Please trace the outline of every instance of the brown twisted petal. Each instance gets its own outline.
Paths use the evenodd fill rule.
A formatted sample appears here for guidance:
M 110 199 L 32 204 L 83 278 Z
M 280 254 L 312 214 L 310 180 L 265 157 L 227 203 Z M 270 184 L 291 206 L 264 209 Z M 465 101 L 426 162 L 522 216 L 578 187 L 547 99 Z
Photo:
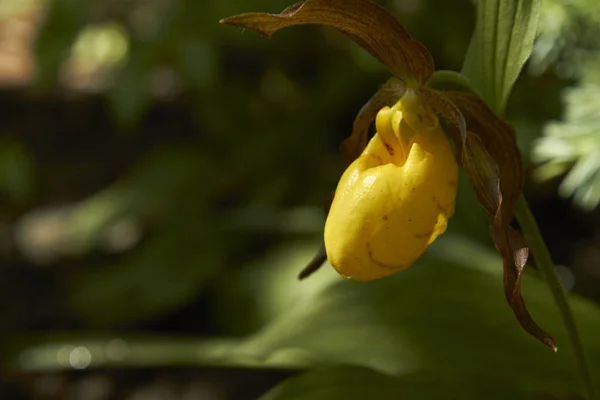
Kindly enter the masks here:
M 396 103 L 405 92 L 405 87 L 401 80 L 394 78 L 390 78 L 369 100 L 361 109 L 354 120 L 352 134 L 340 144 L 340 150 L 343 158 L 347 165 L 350 165 L 355 159 L 359 157 L 367 145 L 369 130 L 379 110 L 386 106 L 390 106 Z
M 266 36 L 271 36 L 274 32 L 290 26 L 312 24 L 317 24 L 331 26 L 341 31 L 366 50 L 399 78 L 413 86 L 418 86 L 424 83 L 433 75 L 434 65 L 432 57 L 428 50 L 419 42 L 412 38 L 402 25 L 389 13 L 382 7 L 368 0 L 309 0 L 292 5 L 279 14 L 257 13 L 250 13 L 237 15 L 221 20 L 220 22 L 253 30 Z
M 424 87 L 421 94 L 434 109 L 449 122 L 449 132 L 459 148 L 461 161 L 476 194 L 480 202 L 492 217 L 492 236 L 496 247 L 503 259 L 503 280 L 506 299 L 523 329 L 554 350 L 556 346 L 554 340 L 535 323 L 528 312 L 521 294 L 522 273 L 530 251 L 522 235 L 510 226 L 518 199 L 522 192 L 524 177 L 521 156 L 516 143 L 516 135 L 512 126 L 500 118 L 476 95 L 466 92 L 447 91 L 439 92 Z
M 528 312 L 521 293 L 522 273 L 528 258 L 529 252 L 526 241 L 521 234 L 510 226 L 511 217 L 507 219 L 504 204 L 504 194 L 501 189 L 502 177 L 499 166 L 494 160 L 485 147 L 482 138 L 470 132 L 467 137 L 466 156 L 463 156 L 463 164 L 474 188 L 481 188 L 476 191 L 481 203 L 488 210 L 494 210 L 492 226 L 492 234 L 494 243 L 503 260 L 503 285 L 506 299 L 523 329 L 555 351 L 557 347 L 553 339 L 536 324 Z M 521 163 L 520 157 L 516 163 Z
M 435 113 L 445 119 L 449 125 L 449 132 L 457 147 L 459 153 L 458 156 L 460 162 L 462 156 L 462 152 L 466 144 L 467 134 L 467 129 L 466 122 L 459 108 L 446 97 L 443 92 L 426 87 L 422 87 L 418 92 L 418 96 L 422 99 L 422 102 L 432 108 Z
M 492 217 L 496 217 L 500 203 L 500 199 L 502 195 L 499 183 L 501 179 L 498 165 L 486 149 L 480 137 L 468 130 L 465 145 L 465 151 L 462 158 L 464 168 L 474 188 L 479 201 Z
M 467 123 L 468 129 L 478 136 L 482 145 L 487 151 L 498 167 L 498 171 L 500 178 L 500 191 L 503 197 L 502 208 L 502 224 L 508 224 L 513 217 L 516 203 L 523 190 L 524 175 L 521 155 L 516 143 L 516 136 L 514 128 L 495 114 L 478 96 L 465 92 L 449 91 L 444 94 L 459 108 Z
M 503 283 L 506 299 L 523 329 L 549 347 L 554 351 L 558 350 L 555 342 L 552 337 L 543 330 L 534 322 L 527 309 L 521 294 L 522 273 L 529 255 L 529 250 L 525 240 L 521 234 L 509 226 L 503 228 L 498 224 L 494 223 L 492 228 L 494 242 L 497 249 L 502 256 L 504 262 L 503 269 Z

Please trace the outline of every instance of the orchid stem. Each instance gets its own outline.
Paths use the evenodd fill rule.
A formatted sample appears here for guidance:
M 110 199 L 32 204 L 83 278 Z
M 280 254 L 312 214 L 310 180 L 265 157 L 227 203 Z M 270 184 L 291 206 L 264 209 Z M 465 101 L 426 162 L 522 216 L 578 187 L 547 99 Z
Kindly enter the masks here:
M 559 310 L 568 333 L 569 339 L 572 344 L 579 372 L 584 382 L 588 399 L 593 399 L 594 393 L 591 376 L 586 359 L 585 354 L 575 318 L 569 304 L 564 290 L 545 242 L 539 230 L 539 228 L 523 195 L 521 195 L 517 203 L 516 215 L 535 260 L 537 265 L 544 275 L 548 286 Z

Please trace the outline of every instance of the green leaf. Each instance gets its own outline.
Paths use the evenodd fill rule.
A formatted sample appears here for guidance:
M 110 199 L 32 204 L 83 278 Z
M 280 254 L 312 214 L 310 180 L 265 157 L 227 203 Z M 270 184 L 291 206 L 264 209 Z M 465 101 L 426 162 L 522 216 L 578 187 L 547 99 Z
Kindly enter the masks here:
M 503 296 L 501 260 L 494 250 L 475 244 L 462 237 L 446 235 L 438 239 L 425 256 L 411 268 L 389 278 L 369 283 L 344 281 L 327 265 L 306 282 L 295 281 L 297 286 L 308 284 L 316 277 L 322 282 L 309 293 L 298 293 L 284 312 L 278 312 L 275 320 L 251 337 L 241 340 L 211 342 L 191 340 L 177 350 L 170 349 L 165 341 L 139 343 L 124 336 L 112 334 L 127 341 L 128 353 L 118 360 L 107 358 L 103 353 L 108 342 L 86 341 L 81 337 L 22 349 L 12 361 L 23 369 L 65 368 L 57 362 L 56 354 L 66 345 L 87 347 L 91 354 L 90 368 L 135 366 L 196 365 L 240 366 L 260 368 L 311 368 L 321 366 L 351 365 L 368 367 L 385 374 L 400 376 L 427 371 L 448 381 L 457 380 L 464 382 L 488 380 L 529 391 L 559 394 L 575 392 L 580 386 L 570 346 L 558 312 L 544 282 L 524 273 L 524 291 L 529 308 L 539 322 L 552 331 L 561 347 L 557 354 L 552 352 L 520 329 Z M 582 337 L 589 355 L 591 370 L 598 386 L 600 375 L 600 311 L 596 305 L 571 294 L 570 303 L 580 325 Z M 274 280 L 259 291 L 258 296 L 270 295 L 273 302 L 279 296 L 274 288 L 281 280 Z M 292 262 L 287 279 L 294 280 L 298 265 Z
M 51 86 L 57 79 L 62 64 L 68 56 L 72 46 L 79 32 L 84 26 L 87 17 L 93 2 L 74 0 L 56 0 L 51 2 L 45 19 L 36 38 L 35 44 L 36 68 L 37 68 L 36 75 L 37 83 L 43 86 Z
M 130 58 L 127 63 L 119 73 L 113 86 L 108 93 L 109 104 L 114 120 L 121 128 L 130 129 L 134 127 L 140 120 L 150 105 L 152 100 L 151 85 L 151 72 L 155 62 L 154 57 L 149 48 L 139 49 L 134 48 Z
M 508 382 L 528 389 L 549 391 L 576 390 L 579 386 L 578 376 L 573 367 L 572 352 L 558 313 L 543 282 L 524 275 L 525 292 L 529 307 L 541 324 L 552 330 L 561 346 L 559 353 L 552 353 L 520 330 L 503 296 L 500 258 L 492 251 L 480 248 L 461 238 L 445 236 L 429 250 L 429 254 L 411 268 L 390 278 L 367 284 L 332 279 L 332 284 L 313 297 L 299 301 L 295 307 L 240 347 L 236 351 L 276 364 L 295 367 L 334 364 L 364 365 L 385 373 L 401 375 L 416 369 L 432 370 L 446 376 L 489 378 Z M 593 304 L 573 297 L 570 302 L 577 316 L 595 371 L 600 371 L 600 344 L 595 333 L 600 327 L 600 312 Z
M 559 195 L 563 197 L 569 197 L 573 196 L 575 203 L 585 211 L 592 211 L 600 202 L 600 137 L 598 133 L 600 129 L 600 81 L 591 74 L 596 72 L 588 71 L 580 85 L 567 90 L 563 100 L 566 107 L 562 121 L 552 121 L 545 126 L 544 136 L 535 141 L 532 156 L 533 161 L 540 164 L 536 172 L 537 180 L 549 179 L 567 173 L 560 186 Z
M 111 226 L 128 221 L 143 226 L 144 222 L 157 232 L 141 238 L 141 244 L 117 258 L 110 258 L 101 264 L 77 271 L 69 279 L 69 301 L 74 309 L 94 327 L 130 323 L 151 318 L 188 302 L 219 269 L 226 255 L 225 244 L 215 228 L 220 223 L 215 215 L 207 211 L 205 204 L 210 204 L 214 177 L 210 174 L 209 157 L 202 150 L 194 147 L 164 146 L 159 150 L 151 153 L 117 182 L 77 205 L 72 213 L 67 234 L 74 254 L 85 254 L 101 247 Z
M 35 167 L 33 157 L 25 146 L 19 141 L 9 136 L 0 139 L 0 195 L 6 198 L 11 205 L 17 205 L 21 206 L 27 204 L 33 200 L 35 191 L 36 175 Z
M 317 370 L 286 380 L 261 397 L 260 400 L 291 400 L 295 399 L 332 400 L 336 399 L 351 400 L 375 399 L 382 400 L 412 399 L 433 400 L 459 399 L 463 400 L 496 399 L 500 400 L 509 399 L 534 399 L 533 395 L 503 386 L 499 387 L 489 382 L 462 382 L 454 380 L 444 380 L 434 376 L 420 375 L 415 376 L 411 375 L 399 378 L 387 376 L 367 368 L 361 367 L 339 367 Z
M 462 71 L 480 92 L 491 108 L 498 114 L 502 114 L 504 110 L 513 85 L 518 77 L 525 62 L 531 54 L 538 24 L 541 0 L 479 0 L 477 4 L 477 21 L 475 30 L 468 49 Z

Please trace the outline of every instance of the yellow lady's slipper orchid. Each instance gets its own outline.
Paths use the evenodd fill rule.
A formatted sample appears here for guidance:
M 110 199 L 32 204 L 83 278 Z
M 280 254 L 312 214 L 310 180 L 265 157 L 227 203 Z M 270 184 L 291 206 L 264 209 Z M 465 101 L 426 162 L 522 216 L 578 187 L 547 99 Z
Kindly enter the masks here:
M 395 106 L 381 109 L 376 118 L 377 131 L 362 154 L 347 169 L 341 178 L 325 225 L 325 247 L 330 264 L 344 277 L 360 281 L 367 281 L 382 278 L 409 267 L 421 256 L 435 239 L 446 230 L 447 221 L 453 214 L 456 194 L 458 169 L 452 150 L 435 114 L 422 112 L 418 108 L 418 101 L 412 91 L 408 91 Z
M 355 280 L 368 281 L 390 275 L 410 266 L 446 228 L 447 220 L 453 213 L 457 179 L 457 166 L 448 142 L 438 123 L 437 116 L 443 117 L 460 155 L 461 164 L 481 204 L 492 218 L 492 238 L 503 259 L 505 297 L 525 330 L 555 350 L 555 342 L 532 319 L 525 306 L 521 293 L 521 276 L 529 252 L 523 236 L 510 225 L 523 188 L 524 176 L 523 167 L 513 127 L 501 118 L 476 94 L 472 92 L 468 81 L 451 79 L 444 84 L 445 79 L 459 74 L 438 73 L 436 80 L 433 58 L 425 46 L 413 38 L 399 22 L 382 7 L 370 0 L 306 0 L 290 6 L 278 14 L 248 13 L 225 18 L 221 22 L 256 31 L 267 36 L 287 27 L 310 24 L 320 24 L 336 28 L 366 50 L 393 73 L 398 82 L 387 82 L 358 113 L 350 136 L 341 145 L 342 154 L 351 164 L 343 175 L 338 185 L 325 227 L 324 244 L 311 262 L 298 276 L 302 279 L 311 274 L 327 259 L 341 275 Z M 368 128 L 375 118 L 377 133 L 367 145 Z M 394 107 L 380 108 L 403 97 Z

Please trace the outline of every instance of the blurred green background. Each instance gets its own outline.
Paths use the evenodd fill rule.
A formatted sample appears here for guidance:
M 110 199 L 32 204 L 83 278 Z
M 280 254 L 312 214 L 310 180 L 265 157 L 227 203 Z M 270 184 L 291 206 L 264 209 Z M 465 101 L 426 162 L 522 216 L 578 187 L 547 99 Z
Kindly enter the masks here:
M 489 236 L 488 220 L 462 175 L 456 211 L 448 231 L 416 266 L 394 277 L 370 284 L 349 283 L 336 276 L 327 265 L 303 283 L 295 276 L 318 250 L 325 218 L 321 205 L 344 169 L 336 147 L 350 132 L 355 113 L 390 75 L 370 55 L 336 31 L 315 26 L 286 29 L 271 39 L 218 23 L 222 17 L 249 11 L 279 12 L 292 3 L 288 0 L 0 0 L 0 309 L 1 399 L 254 399 L 278 384 L 265 398 L 312 398 L 311 387 L 331 387 L 332 392 L 316 398 L 368 398 L 360 390 L 380 390 L 372 398 L 383 398 L 390 393 L 405 393 L 406 398 L 462 398 L 516 398 L 515 392 L 556 398 L 578 394 L 580 386 L 564 329 L 545 286 L 536 276 L 534 260 L 523 289 L 534 318 L 557 339 L 560 350 L 556 356 L 521 331 L 503 299 L 500 262 Z M 528 173 L 526 192 L 567 290 L 575 292 L 573 303 L 595 376 L 600 376 L 600 249 L 600 4 L 594 0 L 543 0 L 540 30 L 534 53 L 510 99 L 506 117 L 515 124 Z M 378 0 L 432 51 L 438 69 L 460 70 L 474 24 L 474 6 L 469 0 Z

